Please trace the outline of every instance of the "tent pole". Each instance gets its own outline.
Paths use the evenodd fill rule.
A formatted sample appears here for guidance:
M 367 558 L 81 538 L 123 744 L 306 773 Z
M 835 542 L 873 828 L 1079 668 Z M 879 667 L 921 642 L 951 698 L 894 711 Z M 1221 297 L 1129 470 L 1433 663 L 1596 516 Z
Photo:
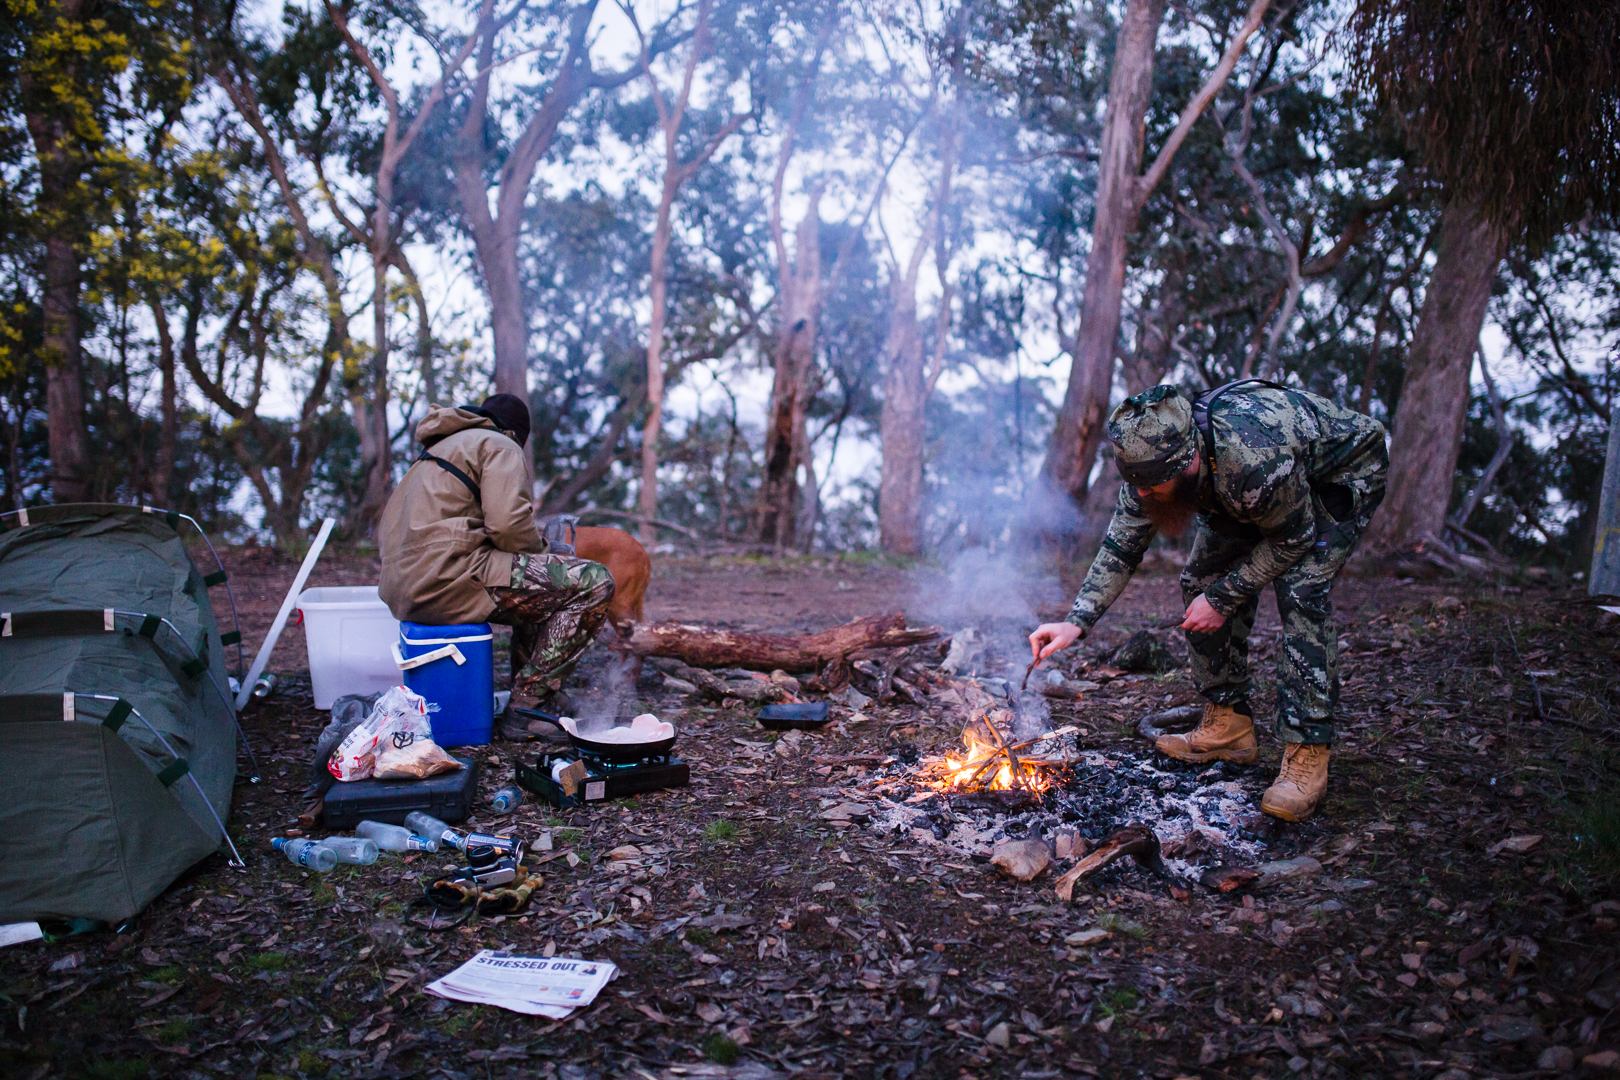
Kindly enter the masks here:
M 323 521 L 314 543 L 302 563 L 291 587 L 284 600 L 267 636 L 241 685 L 234 707 L 239 712 L 251 697 L 253 688 L 262 673 L 287 621 L 301 591 L 335 524 L 335 518 L 327 517 Z

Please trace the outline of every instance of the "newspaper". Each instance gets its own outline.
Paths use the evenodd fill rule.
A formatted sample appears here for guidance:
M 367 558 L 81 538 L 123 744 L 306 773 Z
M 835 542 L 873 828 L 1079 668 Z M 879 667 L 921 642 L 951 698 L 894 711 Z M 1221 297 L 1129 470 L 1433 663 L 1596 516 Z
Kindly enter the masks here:
M 460 967 L 425 987 L 428 992 L 447 999 L 493 1005 L 526 1014 L 562 1019 L 571 1015 L 574 1009 L 591 1004 L 601 989 L 618 973 L 611 962 L 589 962 L 576 959 L 533 957 L 483 949 Z

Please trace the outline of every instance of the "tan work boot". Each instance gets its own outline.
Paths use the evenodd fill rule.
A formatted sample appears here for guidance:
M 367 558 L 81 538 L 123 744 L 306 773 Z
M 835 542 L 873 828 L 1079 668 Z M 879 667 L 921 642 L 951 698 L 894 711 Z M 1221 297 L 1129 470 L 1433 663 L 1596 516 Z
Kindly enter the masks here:
M 1330 748 L 1327 744 L 1287 743 L 1285 748 L 1278 779 L 1265 791 L 1260 809 L 1267 814 L 1289 822 L 1301 822 L 1311 817 L 1320 803 L 1327 785 Z
M 1258 752 L 1252 717 L 1227 706 L 1207 702 L 1199 726 L 1190 733 L 1163 735 L 1155 741 L 1155 748 L 1166 755 L 1186 762 L 1199 763 L 1218 760 L 1246 763 L 1254 761 Z

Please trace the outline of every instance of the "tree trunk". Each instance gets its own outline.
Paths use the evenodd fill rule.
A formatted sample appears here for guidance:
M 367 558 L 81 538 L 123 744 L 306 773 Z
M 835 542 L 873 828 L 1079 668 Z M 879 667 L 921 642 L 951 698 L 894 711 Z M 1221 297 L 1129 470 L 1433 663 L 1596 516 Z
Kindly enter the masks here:
M 885 551 L 903 555 L 919 555 L 922 551 L 923 470 L 925 443 L 925 384 L 924 355 L 913 292 L 906 290 L 902 296 L 898 281 L 890 317 L 886 350 L 887 358 L 880 432 L 882 455 L 879 501 L 880 542 Z
M 679 181 L 676 174 L 666 170 L 663 194 L 660 202 L 651 255 L 650 276 L 651 312 L 646 360 L 648 412 L 641 448 L 641 477 L 639 504 L 642 518 L 638 537 L 643 546 L 651 546 L 656 540 L 654 521 L 657 517 L 658 491 L 657 474 L 664 388 L 664 377 L 662 356 L 667 304 L 667 253 L 672 231 L 671 220 L 672 206 Z
M 169 493 L 176 451 L 178 419 L 178 398 L 175 348 L 169 323 L 156 289 L 149 291 L 147 297 L 159 340 L 159 364 L 161 380 L 160 401 L 160 424 L 158 456 L 148 487 L 149 494 L 158 507 L 168 507 L 171 501 Z
M 1435 264 L 1413 336 L 1394 420 L 1387 496 L 1371 528 L 1370 547 L 1390 551 L 1439 533 L 1445 522 L 1466 417 L 1472 363 L 1488 301 L 1506 245 L 1504 233 L 1483 221 L 1477 206 L 1456 199 L 1445 206 L 1440 220 Z
M 776 349 L 770 420 L 766 429 L 765 470 L 758 535 L 760 542 L 773 543 L 779 552 L 798 546 L 801 496 L 798 475 L 808 441 L 805 425 L 821 303 L 820 188 L 811 192 L 810 206 L 795 231 L 795 248 L 791 264 L 784 263 L 779 269 L 782 318 Z
M 1042 471 L 1054 484 L 1078 502 L 1084 499 L 1110 396 L 1123 293 L 1127 240 L 1137 220 L 1136 190 L 1143 151 L 1145 113 L 1151 94 L 1157 33 L 1166 7 L 1166 0 L 1129 0 L 1117 37 L 1099 156 L 1099 179 L 1081 315 L 1067 388 Z
M 815 671 L 827 663 L 866 648 L 906 647 L 936 640 L 945 633 L 940 627 L 907 627 L 904 614 L 897 612 L 885 615 L 864 617 L 818 633 L 798 636 L 748 633 L 679 623 L 634 624 L 626 646 L 636 655 L 672 657 L 698 668 L 737 667 L 766 671 L 779 669 L 790 672 Z
M 80 281 L 78 260 L 73 241 L 57 232 L 45 240 L 43 301 L 49 453 L 51 458 L 51 492 L 54 503 L 86 502 L 90 497 L 89 468 L 90 459 L 89 438 L 85 420 L 78 316 Z M 51 198 L 46 193 L 42 170 L 41 203 Z

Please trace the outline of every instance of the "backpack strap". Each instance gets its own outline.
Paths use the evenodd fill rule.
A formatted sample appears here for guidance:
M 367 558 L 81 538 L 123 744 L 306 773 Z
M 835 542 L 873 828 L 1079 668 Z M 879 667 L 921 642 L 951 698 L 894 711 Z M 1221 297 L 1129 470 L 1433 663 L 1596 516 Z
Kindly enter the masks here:
M 460 481 L 469 491 L 475 500 L 481 505 L 481 490 L 478 484 L 464 471 L 446 460 L 430 454 L 425 447 L 416 461 L 431 461 Z
M 1223 396 L 1234 389 L 1250 386 L 1257 386 L 1280 390 L 1289 390 L 1286 386 L 1267 380 L 1256 378 L 1246 378 L 1231 381 L 1198 396 L 1194 401 L 1192 409 L 1193 420 L 1200 435 L 1200 446 L 1213 473 L 1215 461 L 1215 445 L 1211 420 L 1213 406 Z

